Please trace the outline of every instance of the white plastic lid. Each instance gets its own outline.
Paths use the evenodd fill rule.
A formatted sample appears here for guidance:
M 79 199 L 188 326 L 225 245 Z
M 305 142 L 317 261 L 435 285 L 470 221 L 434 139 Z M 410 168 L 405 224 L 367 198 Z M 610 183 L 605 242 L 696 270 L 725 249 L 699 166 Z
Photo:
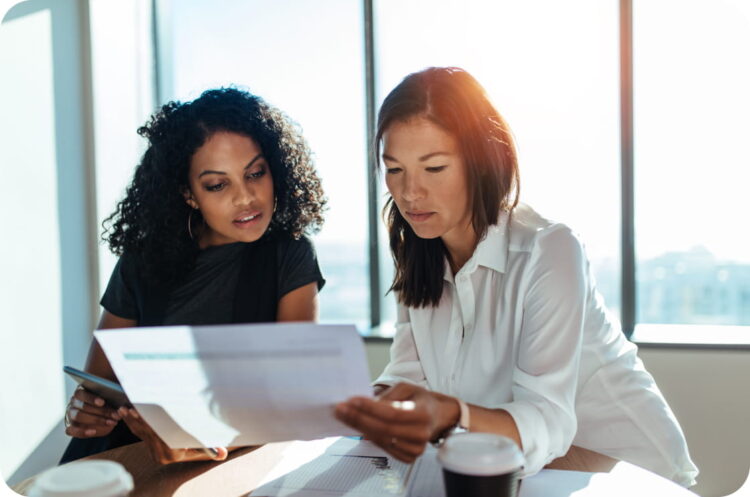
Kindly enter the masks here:
M 521 469 L 525 463 L 524 456 L 514 441 L 504 436 L 494 434 L 473 432 L 467 432 L 450 435 L 439 449 L 438 458 L 442 466 L 446 469 L 456 473 L 479 476 L 488 476 L 504 474 Z
M 28 497 L 124 497 L 133 489 L 133 481 L 131 476 L 121 464 L 111 461 L 99 460 L 75 462 L 52 468 L 37 476 Z

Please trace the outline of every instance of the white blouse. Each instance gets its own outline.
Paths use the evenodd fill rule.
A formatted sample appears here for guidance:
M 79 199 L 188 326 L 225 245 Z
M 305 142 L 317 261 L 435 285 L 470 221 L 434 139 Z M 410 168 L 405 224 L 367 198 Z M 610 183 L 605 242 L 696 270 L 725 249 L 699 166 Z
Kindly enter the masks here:
M 526 474 L 532 474 L 557 457 L 564 455 L 572 444 L 636 464 L 688 487 L 694 484 L 698 470 L 690 459 L 682 430 L 652 378 L 636 355 L 637 347 L 626 339 L 615 320 L 608 314 L 596 288 L 582 244 L 567 226 L 544 219 L 523 203 L 509 216 L 504 212 L 454 278 L 446 261 L 444 290 L 438 307 L 408 308 L 400 305 L 390 362 L 375 383 L 386 384 L 409 381 L 482 407 L 507 410 L 517 423 L 526 459 Z

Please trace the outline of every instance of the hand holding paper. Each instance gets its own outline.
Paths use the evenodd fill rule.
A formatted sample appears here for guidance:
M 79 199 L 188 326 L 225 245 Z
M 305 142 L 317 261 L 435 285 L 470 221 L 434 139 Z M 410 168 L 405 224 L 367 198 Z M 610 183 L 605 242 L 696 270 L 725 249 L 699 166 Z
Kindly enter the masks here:
M 95 334 L 131 402 L 144 419 L 170 448 L 219 447 L 259 444 L 276 441 L 299 439 L 306 440 L 335 435 L 355 434 L 352 430 L 334 419 L 331 406 L 352 396 L 369 396 L 371 392 L 362 340 L 352 325 L 282 324 L 139 328 L 99 331 Z

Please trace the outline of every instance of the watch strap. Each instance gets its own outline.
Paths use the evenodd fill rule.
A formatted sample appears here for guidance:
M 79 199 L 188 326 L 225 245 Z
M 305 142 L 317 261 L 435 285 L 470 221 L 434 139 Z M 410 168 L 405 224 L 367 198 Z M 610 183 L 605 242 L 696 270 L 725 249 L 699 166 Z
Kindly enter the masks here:
M 468 406 L 465 402 L 458 398 L 456 398 L 457 403 L 458 402 L 460 410 L 460 417 L 456 427 L 469 431 L 470 427 L 470 411 Z
M 460 413 L 458 422 L 444 431 L 435 439 L 431 441 L 431 444 L 436 447 L 440 447 L 444 442 L 446 438 L 455 433 L 469 431 L 470 421 L 470 413 L 468 405 L 465 402 L 458 398 L 454 398 L 458 404 Z

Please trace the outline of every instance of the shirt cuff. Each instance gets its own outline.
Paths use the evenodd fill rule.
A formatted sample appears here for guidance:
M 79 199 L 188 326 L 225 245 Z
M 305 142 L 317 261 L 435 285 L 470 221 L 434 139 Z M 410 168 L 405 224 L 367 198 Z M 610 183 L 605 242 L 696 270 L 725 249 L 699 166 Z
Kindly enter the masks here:
M 515 422 L 522 443 L 525 460 L 525 465 L 522 473 L 523 477 L 534 475 L 542 469 L 547 464 L 556 458 L 564 455 L 570 447 L 570 443 L 565 446 L 554 447 L 550 436 L 549 429 L 539 408 L 530 402 L 520 400 L 495 406 L 494 409 L 502 409 L 508 412 Z M 572 442 L 572 435 L 569 440 Z

